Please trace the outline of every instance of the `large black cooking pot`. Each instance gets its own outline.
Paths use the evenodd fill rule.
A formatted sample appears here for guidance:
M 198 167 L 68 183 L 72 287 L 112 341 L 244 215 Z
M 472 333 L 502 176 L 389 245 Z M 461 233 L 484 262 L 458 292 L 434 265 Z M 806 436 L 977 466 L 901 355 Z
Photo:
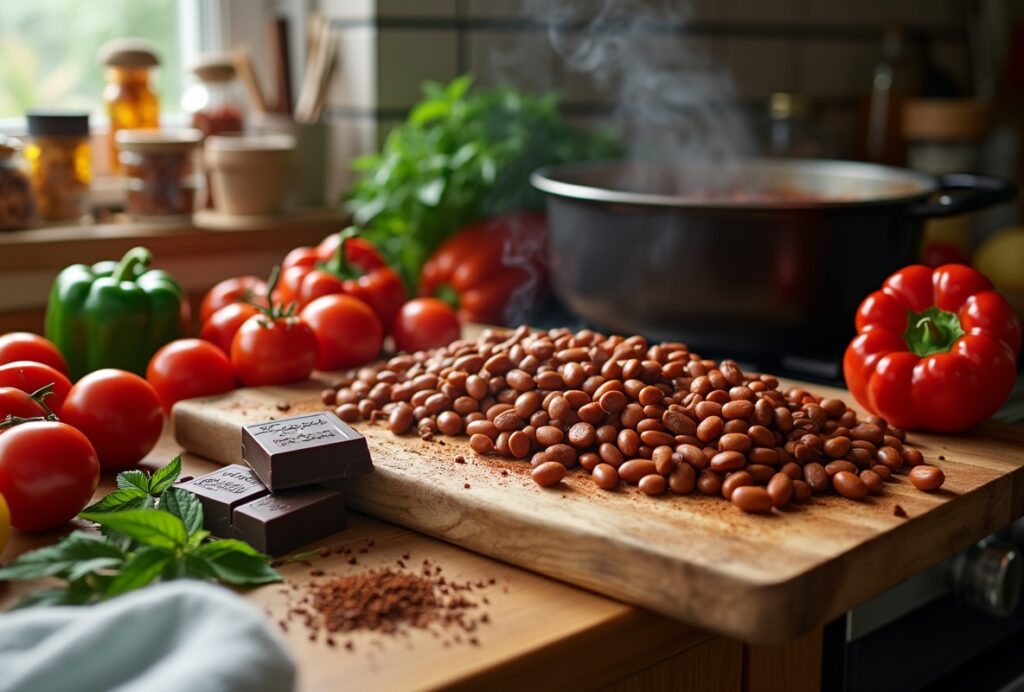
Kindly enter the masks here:
M 582 163 L 545 168 L 532 175 L 533 185 L 547 194 L 550 269 L 554 291 L 573 313 L 603 329 L 623 333 L 639 333 L 658 340 L 683 340 L 693 348 L 739 356 L 775 354 L 833 355 L 840 352 L 854 332 L 854 312 L 859 302 L 897 268 L 917 261 L 923 220 L 967 212 L 1013 199 L 1015 186 L 998 178 L 964 174 L 933 177 L 897 168 L 841 161 L 758 160 L 729 166 L 670 168 L 623 162 Z

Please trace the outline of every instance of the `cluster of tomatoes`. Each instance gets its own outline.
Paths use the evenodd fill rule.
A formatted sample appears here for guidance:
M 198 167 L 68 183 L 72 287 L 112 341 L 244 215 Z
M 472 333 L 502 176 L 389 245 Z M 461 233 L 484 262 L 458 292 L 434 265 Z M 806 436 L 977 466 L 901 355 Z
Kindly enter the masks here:
M 42 531 L 65 524 L 87 505 L 96 489 L 101 469 L 120 470 L 134 466 L 154 448 L 163 428 L 163 411 L 156 391 L 145 379 L 123 370 L 106 369 L 93 372 L 72 385 L 63 356 L 51 342 L 34 334 L 18 332 L 0 336 L 0 543 L 2 547 L 9 511 L 9 523 L 22 531 Z
M 390 334 L 398 351 L 420 351 L 449 343 L 461 335 L 457 313 L 445 302 L 431 297 L 406 300 L 405 288 L 397 274 L 385 264 L 373 245 L 349 232 L 330 235 L 316 247 L 299 247 L 289 253 L 270 283 L 252 275 L 222 280 L 207 293 L 200 306 L 201 339 L 219 350 L 222 358 L 194 340 L 172 343 L 153 358 L 148 377 L 169 404 L 181 398 L 225 392 L 233 375 L 246 387 L 305 381 L 314 369 L 326 371 L 358 367 L 379 357 L 386 335 Z

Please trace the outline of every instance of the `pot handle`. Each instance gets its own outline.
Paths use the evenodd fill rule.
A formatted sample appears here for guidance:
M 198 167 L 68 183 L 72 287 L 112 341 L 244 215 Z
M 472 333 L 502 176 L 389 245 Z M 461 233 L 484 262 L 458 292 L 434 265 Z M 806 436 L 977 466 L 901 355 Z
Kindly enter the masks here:
M 939 187 L 936 192 L 938 196 L 936 200 L 917 204 L 910 210 L 913 215 L 922 218 L 944 217 L 957 215 L 1011 201 L 1016 195 L 1016 184 L 997 177 L 965 173 L 952 173 L 938 176 Z M 961 194 L 949 194 L 954 191 L 965 191 Z

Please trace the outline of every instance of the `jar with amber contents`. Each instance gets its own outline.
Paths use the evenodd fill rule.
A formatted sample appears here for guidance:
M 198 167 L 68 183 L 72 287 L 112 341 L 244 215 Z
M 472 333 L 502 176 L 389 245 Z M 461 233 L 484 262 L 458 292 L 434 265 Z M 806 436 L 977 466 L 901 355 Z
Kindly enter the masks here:
M 192 127 L 199 129 L 207 136 L 242 132 L 244 125 L 245 104 L 244 95 L 231 56 L 224 54 L 209 54 L 200 57 L 191 70 L 198 81 L 187 89 L 182 98 L 182 109 L 192 117 Z
M 197 149 L 202 139 L 202 132 L 195 129 L 174 130 L 122 130 L 116 137 L 122 171 L 126 182 L 126 212 L 139 219 L 191 215 L 198 189 L 203 178 L 196 170 L 195 162 Z
M 89 115 L 85 114 L 34 111 L 27 114 L 28 137 L 24 150 L 39 218 L 46 220 L 71 220 L 87 216 L 89 212 L 89 191 L 91 179 L 91 149 L 89 139 Z
M 33 195 L 27 172 L 27 167 L 21 152 L 22 144 L 17 140 L 0 135 L 0 230 L 15 230 L 27 228 L 35 224 L 35 208 Z
M 115 138 L 118 131 L 125 129 L 154 129 L 159 127 L 159 100 L 153 82 L 153 70 L 160 62 L 154 45 L 145 39 L 121 38 L 109 41 L 100 48 L 99 62 L 106 67 L 106 86 L 103 94 L 110 123 L 110 157 L 112 169 L 118 171 L 117 152 Z

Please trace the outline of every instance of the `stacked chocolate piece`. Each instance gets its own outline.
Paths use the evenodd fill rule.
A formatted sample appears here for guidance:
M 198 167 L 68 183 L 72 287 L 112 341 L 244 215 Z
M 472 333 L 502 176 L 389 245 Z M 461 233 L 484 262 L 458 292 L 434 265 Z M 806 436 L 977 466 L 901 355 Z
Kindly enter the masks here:
M 330 412 L 319 412 L 244 426 L 242 430 L 242 456 L 248 466 L 230 465 L 208 475 L 180 483 L 180 487 L 196 495 L 203 507 L 205 528 L 215 536 L 241 539 L 264 553 L 280 555 L 344 529 L 346 525 L 342 488 L 344 480 L 371 472 L 373 467 L 365 438 Z

